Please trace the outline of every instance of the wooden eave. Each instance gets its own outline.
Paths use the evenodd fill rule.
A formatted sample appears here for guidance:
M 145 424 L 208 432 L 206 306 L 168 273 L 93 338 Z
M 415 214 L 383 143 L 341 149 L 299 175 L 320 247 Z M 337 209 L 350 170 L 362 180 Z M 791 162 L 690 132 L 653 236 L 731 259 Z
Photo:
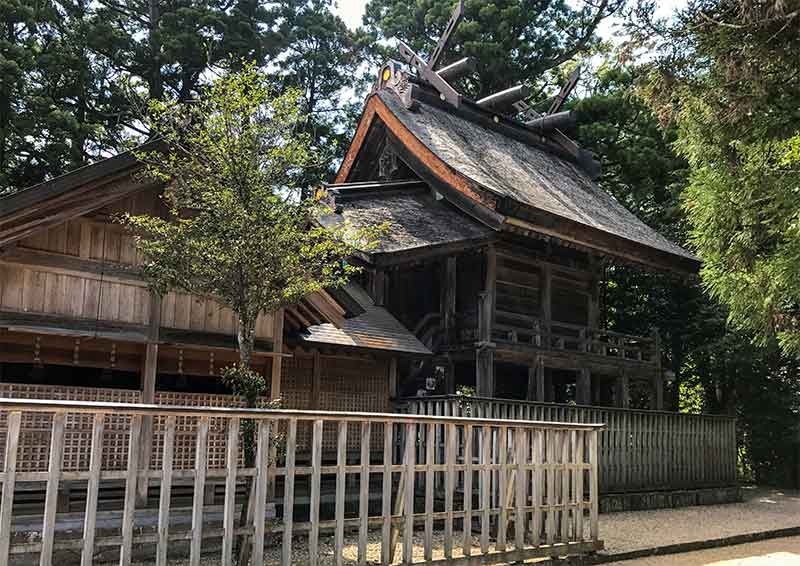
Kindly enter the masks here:
M 559 241 L 575 245 L 589 252 L 597 252 L 619 258 L 648 268 L 669 270 L 687 274 L 695 274 L 700 266 L 700 262 L 665 252 L 577 222 L 557 215 L 507 199 L 501 204 L 500 209 L 509 213 L 505 219 L 503 231 L 529 236 L 537 234 L 553 238 Z
M 133 173 L 142 166 L 132 152 L 126 152 L 70 172 L 56 178 L 19 191 L 0 199 L 0 247 L 7 246 L 34 233 L 73 218 L 84 215 L 139 191 L 156 188 L 162 184 L 154 182 L 143 182 L 135 179 Z M 141 150 L 151 150 L 158 147 L 161 142 L 151 142 L 140 147 Z
M 495 212 L 497 204 L 497 196 L 463 176 L 442 161 L 410 132 L 385 105 L 378 96 L 372 95 L 368 100 L 355 134 L 336 176 L 335 183 L 351 182 L 350 175 L 361 153 L 365 149 L 364 142 L 376 116 L 386 126 L 388 138 L 401 159 L 424 181 L 435 190 L 447 195 L 451 203 L 488 226 L 497 229 L 502 225 L 503 217 Z
M 411 263 L 422 262 L 443 256 L 453 255 L 475 250 L 488 245 L 497 239 L 493 236 L 472 239 L 395 251 L 366 253 L 368 263 L 377 267 L 391 267 Z
M 351 144 L 336 175 L 335 184 L 367 180 L 350 178 L 365 149 L 364 143 L 377 118 L 386 129 L 387 141 L 411 170 L 435 190 L 443 194 L 453 205 L 491 228 L 526 235 L 539 234 L 598 253 L 655 269 L 675 271 L 687 274 L 695 274 L 701 263 L 686 257 L 681 257 L 557 215 L 494 193 L 451 167 L 419 140 L 394 114 L 376 94 L 372 94 L 368 99 Z M 394 262 L 387 258 L 378 260 L 371 254 L 373 260 L 386 264 Z

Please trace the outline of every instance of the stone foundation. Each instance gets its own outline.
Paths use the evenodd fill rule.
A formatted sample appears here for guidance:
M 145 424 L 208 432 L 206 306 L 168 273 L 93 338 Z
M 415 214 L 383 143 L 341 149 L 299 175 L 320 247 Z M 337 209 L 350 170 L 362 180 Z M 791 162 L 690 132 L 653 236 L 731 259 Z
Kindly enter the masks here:
M 601 494 L 600 501 L 600 513 L 606 513 L 684 507 L 688 506 L 707 505 L 742 502 L 742 494 L 739 486 L 727 486 L 729 487 L 706 488 L 683 490 Z

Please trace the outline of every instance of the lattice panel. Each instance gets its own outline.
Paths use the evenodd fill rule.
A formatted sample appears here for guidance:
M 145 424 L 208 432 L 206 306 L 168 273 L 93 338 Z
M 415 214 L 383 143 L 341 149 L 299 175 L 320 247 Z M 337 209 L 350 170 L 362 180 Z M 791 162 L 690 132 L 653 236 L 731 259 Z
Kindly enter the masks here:
M 320 396 L 320 409 L 353 412 L 390 412 L 388 374 L 386 362 L 356 359 L 324 358 Z M 351 424 L 348 428 L 348 450 L 356 450 L 360 448 L 360 427 Z M 336 431 L 327 431 L 323 438 L 323 451 L 336 451 Z M 380 449 L 383 442 L 382 431 L 372 430 L 371 443 L 373 449 Z
M 306 410 L 311 408 L 311 397 L 313 385 L 313 357 L 295 357 L 284 359 L 282 364 L 281 389 L 281 397 L 286 408 Z M 301 452 L 309 449 L 311 437 L 311 427 L 305 423 L 298 423 L 297 434 L 297 450 Z M 285 423 L 281 423 L 281 433 L 285 434 Z
M 324 357 L 320 396 L 320 409 L 360 412 L 389 412 L 387 368 L 385 363 Z M 119 389 L 15 384 L 0 384 L 0 396 L 14 398 L 133 403 L 142 401 L 140 391 Z M 23 417 L 18 468 L 20 472 L 47 471 L 49 457 L 49 436 L 52 425 L 52 414 L 25 413 Z M 87 471 L 89 464 L 93 419 L 92 415 L 68 414 L 66 425 L 63 471 Z M 297 357 L 284 360 L 282 391 L 287 408 L 309 409 L 311 400 L 313 362 L 311 358 Z M 127 466 L 130 417 L 109 415 L 104 423 L 103 470 L 125 470 Z M 177 417 L 174 468 L 178 470 L 193 469 L 195 461 L 197 418 Z M 227 395 L 168 392 L 156 392 L 155 404 L 217 407 L 245 406 L 241 400 Z M 209 433 L 208 464 L 209 469 L 225 468 L 226 452 L 226 424 L 220 419 L 212 419 Z M 153 447 L 149 464 L 151 469 L 161 469 L 165 420 L 159 417 L 153 422 Z M 308 450 L 311 430 L 309 423 L 300 423 L 298 427 L 297 450 L 302 453 Z M 323 451 L 335 452 L 336 430 L 326 427 L 323 439 Z M 348 450 L 358 450 L 360 446 L 360 428 L 352 425 L 348 431 Z M 0 415 L 0 446 L 4 445 L 7 425 L 5 413 Z M 382 447 L 382 432 L 374 430 L 371 444 L 376 450 Z M 4 456 L 0 450 L 0 466 Z
M 0 384 L 0 396 L 14 398 L 131 403 L 141 402 L 140 391 L 117 389 L 17 384 Z M 18 464 L 19 472 L 46 471 L 49 458 L 49 437 L 52 424 L 52 415 L 45 413 L 23 413 Z M 88 469 L 91 441 L 92 415 L 69 414 L 66 424 L 63 470 L 76 471 Z M 104 437 L 103 468 L 109 470 L 124 470 L 127 464 L 127 449 L 130 418 L 125 416 L 109 416 L 106 420 Z M 0 441 L 5 442 L 7 419 L 6 414 L 0 414 Z M 1 461 L 4 455 L 0 454 Z
M 188 417 L 177 417 L 176 422 L 176 432 L 174 452 L 174 468 L 179 469 L 194 469 L 195 462 L 197 419 Z M 244 402 L 232 396 L 217 394 L 201 394 L 170 392 L 156 392 L 155 404 L 212 407 L 244 407 Z M 208 443 L 208 469 L 224 468 L 226 455 L 226 422 L 222 419 L 211 419 Z M 153 450 L 150 461 L 150 469 L 160 469 L 162 461 L 164 441 L 165 419 L 159 417 L 154 424 Z M 240 463 L 243 463 L 243 456 L 240 452 Z

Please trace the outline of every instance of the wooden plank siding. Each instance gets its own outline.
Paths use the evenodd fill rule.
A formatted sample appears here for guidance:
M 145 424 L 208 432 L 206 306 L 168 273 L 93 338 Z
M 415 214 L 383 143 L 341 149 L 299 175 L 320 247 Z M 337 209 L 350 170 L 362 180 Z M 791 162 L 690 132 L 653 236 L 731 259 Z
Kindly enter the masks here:
M 536 420 L 566 422 L 602 422 L 607 425 L 599 434 L 595 450 L 600 472 L 596 488 L 603 494 L 734 486 L 737 481 L 736 463 L 737 459 L 736 418 L 719 415 L 687 414 L 521 401 L 498 399 L 485 399 L 462 396 L 440 396 L 403 400 L 397 409 L 409 414 L 466 416 L 515 420 Z M 567 460 L 571 455 L 566 452 L 555 456 Z M 442 446 L 441 440 L 437 440 L 437 446 Z
M 0 310 L 57 315 L 81 319 L 147 325 L 150 321 L 148 289 L 138 270 L 142 258 L 135 246 L 133 235 L 112 218 L 121 211 L 134 214 L 159 212 L 162 205 L 154 192 L 150 191 L 120 201 L 91 215 L 72 219 L 29 236 L 0 254 Z M 162 327 L 231 335 L 236 335 L 237 321 L 232 311 L 211 299 L 172 291 L 163 298 L 161 310 Z M 269 340 L 273 338 L 273 316 L 265 312 L 257 319 L 256 338 Z

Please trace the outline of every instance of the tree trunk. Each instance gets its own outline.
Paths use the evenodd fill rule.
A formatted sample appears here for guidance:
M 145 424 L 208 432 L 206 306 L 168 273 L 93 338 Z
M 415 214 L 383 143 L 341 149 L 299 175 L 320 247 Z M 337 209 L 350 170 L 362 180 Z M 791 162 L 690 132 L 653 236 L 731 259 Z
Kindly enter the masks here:
M 239 318 L 239 327 L 237 335 L 240 363 L 243 368 L 251 369 L 252 357 L 254 348 L 256 316 L 242 314 Z M 250 423 L 243 422 L 242 432 L 245 467 L 249 468 L 255 466 L 255 421 Z M 253 516 L 254 510 L 254 485 L 252 476 L 248 476 L 245 481 L 245 493 L 249 494 L 246 505 L 241 506 L 240 526 L 246 526 Z M 240 535 L 237 542 L 237 566 L 247 566 L 250 560 L 251 548 L 248 535 Z M 256 407 L 258 396 L 245 395 L 247 407 Z
M 163 97 L 163 89 L 161 73 L 161 43 L 158 37 L 158 29 L 160 17 L 159 4 L 159 0 L 149 0 L 149 22 L 148 39 L 149 47 L 151 52 L 152 64 L 151 74 L 148 81 L 149 91 L 149 96 L 151 100 L 161 100 Z

